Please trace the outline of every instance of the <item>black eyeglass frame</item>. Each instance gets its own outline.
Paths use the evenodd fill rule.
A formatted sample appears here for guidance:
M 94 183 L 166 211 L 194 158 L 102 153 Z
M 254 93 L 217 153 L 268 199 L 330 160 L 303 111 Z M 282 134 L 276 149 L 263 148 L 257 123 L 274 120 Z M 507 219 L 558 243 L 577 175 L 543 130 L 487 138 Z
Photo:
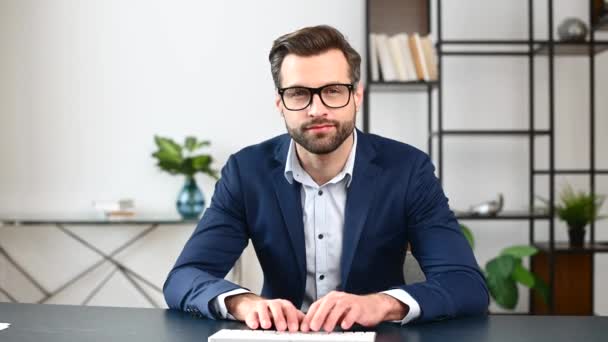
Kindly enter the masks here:
M 297 111 L 304 110 L 312 104 L 313 100 L 315 94 L 318 94 L 321 101 L 326 107 L 334 109 L 344 108 L 350 103 L 350 99 L 354 89 L 354 84 L 336 83 L 328 84 L 315 88 L 300 86 L 296 86 L 283 88 L 279 88 L 278 92 L 281 97 L 282 102 L 286 109 L 293 111 Z M 347 86 L 349 93 L 347 102 L 342 106 L 337 107 L 326 104 L 321 94 L 322 90 L 326 88 L 332 86 Z M 308 90 L 311 94 L 309 101 L 305 106 L 299 109 L 292 109 L 288 107 L 285 103 L 284 96 L 285 91 L 290 89 L 304 89 Z

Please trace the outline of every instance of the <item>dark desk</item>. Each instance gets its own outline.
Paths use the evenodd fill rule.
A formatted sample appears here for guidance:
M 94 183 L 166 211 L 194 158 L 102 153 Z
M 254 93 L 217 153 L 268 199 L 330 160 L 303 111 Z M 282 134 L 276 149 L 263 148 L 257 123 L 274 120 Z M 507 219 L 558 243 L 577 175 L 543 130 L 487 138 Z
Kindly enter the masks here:
M 138 309 L 4 303 L 0 303 L 0 322 L 11 323 L 11 327 L 0 332 L 0 341 L 7 342 L 43 341 L 48 342 L 91 341 L 133 342 L 168 341 L 174 342 L 193 341 L 202 342 L 207 341 L 207 337 L 222 328 L 236 329 L 246 327 L 240 323 L 199 319 L 178 311 L 158 309 Z M 401 327 L 391 324 L 384 324 L 375 329 L 379 334 L 375 341 L 382 342 L 394 341 L 423 342 L 493 341 L 516 342 L 524 341 L 537 342 L 575 342 L 608 341 L 608 317 L 525 316 L 521 315 L 507 316 L 497 316 L 465 318 L 422 325 Z

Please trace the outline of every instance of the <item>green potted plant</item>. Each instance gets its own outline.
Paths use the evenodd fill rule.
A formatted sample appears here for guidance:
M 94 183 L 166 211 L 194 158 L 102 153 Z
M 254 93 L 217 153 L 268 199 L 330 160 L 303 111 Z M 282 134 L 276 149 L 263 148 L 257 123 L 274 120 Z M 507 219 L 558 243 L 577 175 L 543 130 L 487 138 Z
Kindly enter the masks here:
M 483 271 L 486 283 L 491 296 L 500 307 L 511 310 L 518 304 L 519 296 L 517 284 L 521 284 L 537 292 L 546 303 L 548 302 L 549 288 L 543 280 L 523 266 L 523 258 L 535 255 L 538 251 L 535 247 L 529 246 L 517 245 L 503 249 L 498 256 L 488 261 Z M 467 226 L 460 224 L 461 228 L 465 237 L 471 246 L 474 249 L 474 239 L 471 231 Z
M 605 199 L 604 195 L 592 194 L 581 191 L 576 192 L 568 183 L 564 188 L 560 194 L 560 203 L 555 205 L 555 214 L 568 225 L 569 242 L 572 247 L 583 247 L 585 235 L 586 231 L 585 228 L 590 222 L 605 218 L 602 216 L 598 216 L 598 212 Z M 539 197 L 548 207 L 550 204 L 548 200 Z
M 199 172 L 207 175 L 217 180 L 218 178 L 217 171 L 211 168 L 211 164 L 213 160 L 210 154 L 195 153 L 202 148 L 210 145 L 210 141 L 200 141 L 196 138 L 191 136 L 186 137 L 183 145 L 180 145 L 170 138 L 155 136 L 154 140 L 158 150 L 151 155 L 157 160 L 157 165 L 160 169 L 173 175 L 180 174 L 185 176 L 185 183 L 178 195 L 176 206 L 179 213 L 185 219 L 197 219 L 205 208 L 205 200 L 203 194 L 197 185 L 195 180 L 194 175 Z

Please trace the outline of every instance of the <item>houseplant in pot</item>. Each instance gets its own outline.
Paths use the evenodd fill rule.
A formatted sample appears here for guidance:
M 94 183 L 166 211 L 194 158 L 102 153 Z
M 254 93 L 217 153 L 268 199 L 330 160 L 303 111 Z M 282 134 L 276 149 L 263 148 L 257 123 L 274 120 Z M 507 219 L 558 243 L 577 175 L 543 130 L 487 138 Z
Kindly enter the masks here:
M 199 172 L 207 175 L 217 180 L 218 178 L 217 171 L 211 168 L 213 158 L 208 154 L 196 153 L 202 148 L 210 145 L 210 141 L 200 141 L 196 138 L 191 136 L 186 137 L 183 145 L 178 144 L 173 140 L 169 138 L 159 136 L 155 136 L 154 139 L 158 150 L 151 155 L 157 160 L 157 164 L 160 169 L 174 175 L 179 174 L 185 176 L 185 182 L 179 194 L 176 202 L 176 206 L 179 213 L 184 219 L 197 219 L 202 212 L 205 206 L 205 200 L 203 194 L 197 185 L 194 175 Z
M 545 303 L 548 303 L 549 289 L 546 283 L 539 277 L 524 266 L 523 259 L 534 255 L 538 253 L 538 249 L 532 246 L 522 245 L 514 245 L 504 249 L 495 257 L 489 260 L 482 270 L 491 296 L 497 305 L 505 309 L 512 310 L 515 308 L 519 300 L 519 293 L 517 285 L 521 284 L 537 292 Z M 475 246 L 474 237 L 469 227 L 461 224 L 461 230 L 473 250 Z
M 570 246 L 575 247 L 582 247 L 584 242 L 586 227 L 590 222 L 604 218 L 598 215 L 599 210 L 605 199 L 604 195 L 592 194 L 581 191 L 576 192 L 570 185 L 566 185 L 560 194 L 560 202 L 555 205 L 555 214 L 567 224 L 569 236 Z M 545 204 L 550 205 L 548 200 L 540 198 Z

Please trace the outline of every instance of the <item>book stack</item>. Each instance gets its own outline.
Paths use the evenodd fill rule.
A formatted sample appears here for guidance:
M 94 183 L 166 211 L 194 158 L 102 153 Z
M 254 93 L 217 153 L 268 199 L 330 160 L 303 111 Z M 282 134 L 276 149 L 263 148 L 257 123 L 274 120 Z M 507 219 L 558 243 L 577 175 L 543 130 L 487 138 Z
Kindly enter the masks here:
M 421 36 L 417 33 L 401 33 L 390 36 L 384 33 L 370 33 L 369 41 L 370 43 L 370 62 L 372 82 L 411 82 L 424 81 L 428 82 L 437 80 L 438 75 L 437 56 L 436 50 L 431 35 Z
M 135 207 L 134 200 L 130 199 L 119 199 L 121 200 L 103 201 L 93 201 L 93 206 L 96 211 L 102 213 L 107 218 L 122 218 L 131 217 L 135 215 Z

